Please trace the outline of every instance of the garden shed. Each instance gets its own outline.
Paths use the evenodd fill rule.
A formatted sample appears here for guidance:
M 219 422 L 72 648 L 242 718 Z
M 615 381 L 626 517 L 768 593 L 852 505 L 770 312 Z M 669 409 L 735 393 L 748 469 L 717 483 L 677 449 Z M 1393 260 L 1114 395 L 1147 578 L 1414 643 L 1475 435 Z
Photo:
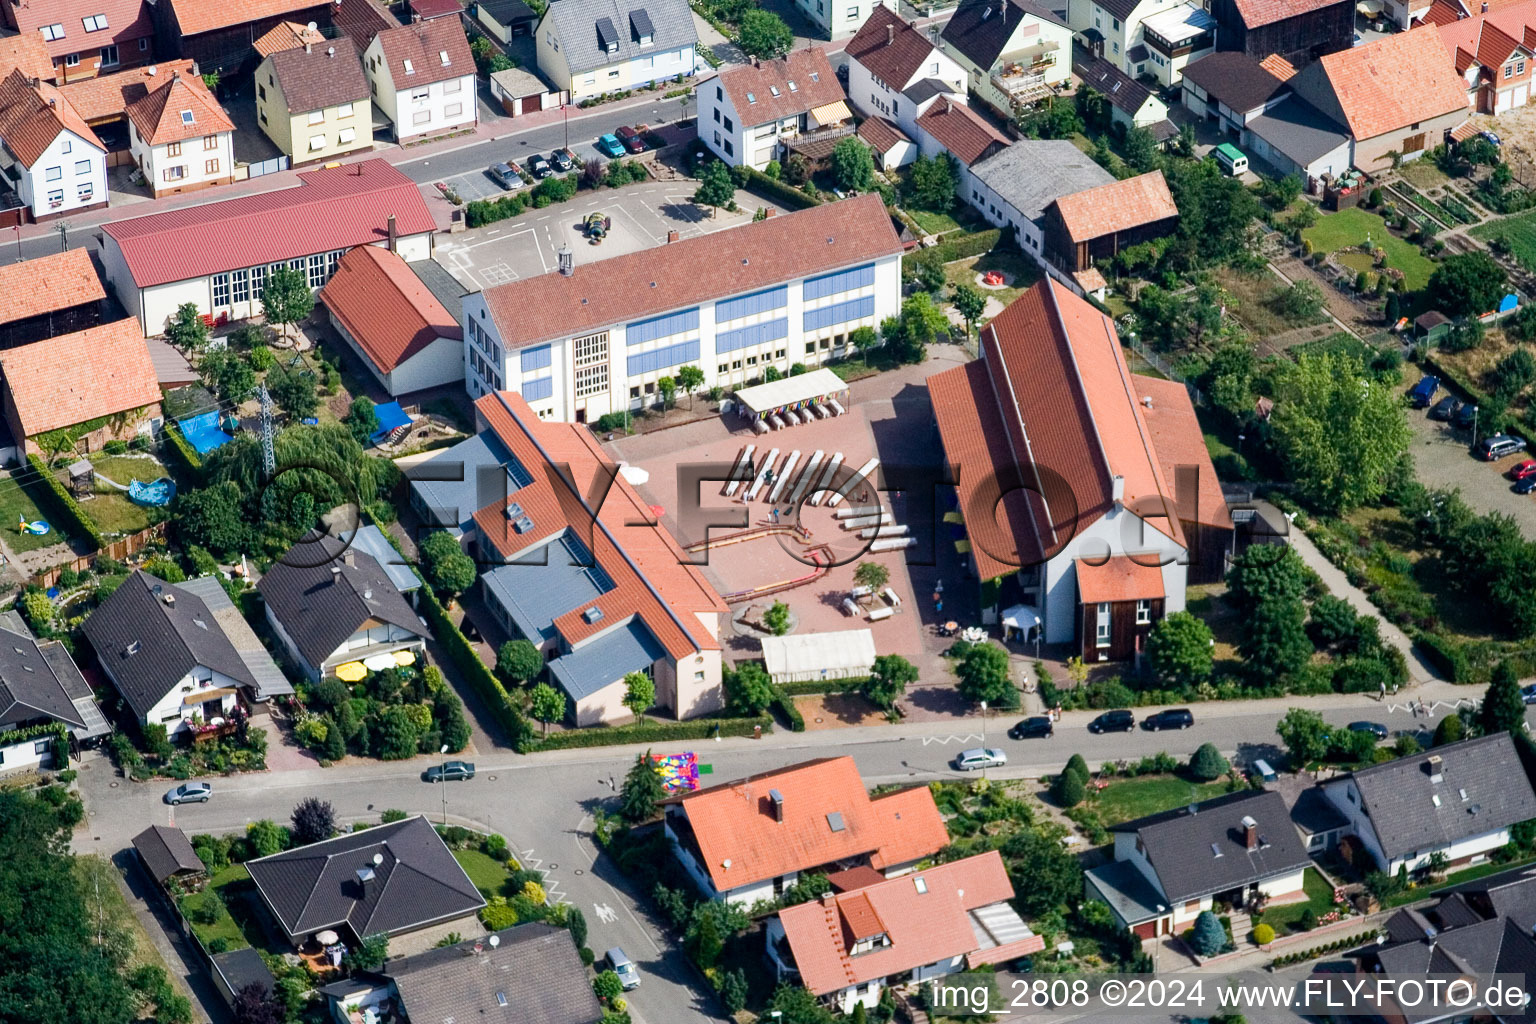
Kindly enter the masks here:
M 1415 319 L 1415 335 L 1418 339 L 1431 343 L 1437 343 L 1440 339 L 1449 334 L 1452 328 L 1452 322 L 1446 315 L 1436 310 L 1429 310 Z
M 877 656 L 871 629 L 858 629 L 843 631 L 784 636 L 764 637 L 761 642 L 766 668 L 775 684 L 856 678 L 869 676 Z

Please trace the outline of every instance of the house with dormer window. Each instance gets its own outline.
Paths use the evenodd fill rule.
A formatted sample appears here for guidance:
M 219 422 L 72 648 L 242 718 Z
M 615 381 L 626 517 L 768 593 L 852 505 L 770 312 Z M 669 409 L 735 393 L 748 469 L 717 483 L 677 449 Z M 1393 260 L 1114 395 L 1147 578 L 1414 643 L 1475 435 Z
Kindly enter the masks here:
M 828 154 L 837 141 L 855 130 L 841 85 L 824 52 L 817 47 L 792 52 L 780 58 L 733 67 L 698 85 L 699 138 L 721 159 L 731 165 L 746 165 L 762 171 L 771 160 L 782 160 L 789 149 L 817 154 L 824 148 Z
M 234 181 L 233 123 L 198 75 L 176 72 L 161 86 L 148 92 L 127 107 L 129 122 L 129 149 L 156 198 Z
M 373 101 L 393 122 L 397 141 L 401 142 L 478 124 L 475 65 L 463 27 L 458 18 L 439 18 L 377 32 L 363 51 L 362 61 Z
M 869 117 L 882 117 L 896 124 L 904 133 L 916 139 L 919 131 L 916 125 L 919 116 L 943 96 L 963 102 L 967 93 L 968 72 L 937 44 L 938 27 L 923 30 L 902 20 L 900 16 L 883 7 L 876 9 L 846 47 L 849 68 L 848 95 L 854 107 Z
M 573 103 L 604 94 L 634 89 L 658 81 L 692 76 L 696 70 L 698 37 L 687 0 L 563 0 L 549 5 L 535 31 L 538 69 Z

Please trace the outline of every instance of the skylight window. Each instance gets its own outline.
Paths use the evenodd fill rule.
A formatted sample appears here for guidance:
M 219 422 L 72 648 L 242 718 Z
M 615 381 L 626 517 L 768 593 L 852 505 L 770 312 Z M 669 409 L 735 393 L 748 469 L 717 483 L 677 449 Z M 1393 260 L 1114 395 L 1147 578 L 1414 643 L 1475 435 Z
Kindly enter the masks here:
M 798 86 L 794 80 L 788 80 L 788 87 L 791 92 L 798 92 Z
M 811 80 L 814 82 L 819 82 L 819 72 L 812 71 L 810 75 Z
M 107 15 L 103 13 L 98 15 L 83 17 L 83 22 L 86 33 L 104 30 L 109 27 Z
M 55 24 L 41 26 L 40 30 L 45 39 L 51 41 L 62 39 L 65 37 L 64 27 L 60 22 Z
M 410 59 L 403 59 L 402 63 L 406 74 L 411 75 L 415 73 L 413 64 Z
M 442 66 L 449 66 L 451 62 L 447 51 L 442 49 L 439 53 L 440 59 Z
M 780 91 L 777 86 L 770 85 L 770 92 L 773 97 L 777 98 L 781 95 Z
M 928 891 L 925 879 L 921 876 L 915 876 L 914 881 L 916 891 L 920 894 L 924 894 Z
M 1435 807 L 1441 807 L 1441 798 L 1437 793 L 1432 796 L 1432 801 Z
M 757 101 L 754 93 L 749 91 L 746 95 L 749 104 L 755 104 Z
M 180 112 L 181 121 L 183 125 L 192 125 L 195 120 L 194 115 L 192 110 L 188 109 Z

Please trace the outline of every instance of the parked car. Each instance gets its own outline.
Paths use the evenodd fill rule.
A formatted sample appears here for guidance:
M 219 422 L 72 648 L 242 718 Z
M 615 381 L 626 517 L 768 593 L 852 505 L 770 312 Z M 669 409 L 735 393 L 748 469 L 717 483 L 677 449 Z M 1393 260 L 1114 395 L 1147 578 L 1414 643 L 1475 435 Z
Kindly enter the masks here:
M 1099 733 L 1121 731 L 1131 731 L 1135 725 L 1135 719 L 1133 713 L 1128 710 L 1121 709 L 1106 712 L 1094 719 L 1088 726 L 1089 731 L 1093 733 Z
M 1365 721 L 1350 722 L 1347 727 L 1350 731 L 1371 733 L 1379 741 L 1387 740 L 1389 733 L 1387 727 L 1377 722 Z
M 542 155 L 535 153 L 529 159 L 529 172 L 538 178 L 543 178 L 549 176 L 553 171 L 551 165 Z
M 1536 490 L 1536 475 L 1529 475 L 1518 480 L 1513 484 L 1511 489 L 1514 493 L 1522 495 L 1529 494 Z
M 549 162 L 557 171 L 564 172 L 571 170 L 574 164 L 574 157 L 567 149 L 556 149 L 549 154 Z
M 623 156 L 625 152 L 624 146 L 614 134 L 603 134 L 596 140 L 595 147 L 602 154 L 611 158 L 618 158 Z
M 611 968 L 619 978 L 623 989 L 627 991 L 638 987 L 641 983 L 641 978 L 636 966 L 619 947 L 610 948 L 604 955 Z
M 1007 761 L 1006 755 L 1003 751 L 993 748 L 975 748 L 961 751 L 953 761 L 953 765 L 957 771 L 971 771 L 1005 765 Z
M 1492 131 L 1484 130 L 1478 134 L 1496 148 L 1502 145 L 1500 137 Z
M 1439 388 L 1439 378 L 1432 375 L 1426 375 L 1407 393 L 1411 408 L 1420 409 L 1429 406 Z
M 513 165 L 508 163 L 498 163 L 492 165 L 488 171 L 491 177 L 506 190 L 516 190 L 522 188 L 525 183 Z
M 193 781 L 180 784 L 167 792 L 164 796 L 164 802 L 173 805 L 192 802 L 205 803 L 211 798 L 212 789 L 211 784 L 206 782 Z
M 1048 738 L 1052 737 L 1054 732 L 1053 722 L 1050 718 L 1041 716 L 1022 719 L 1008 731 L 1008 736 L 1012 739 L 1021 739 L 1037 737 Z
M 1536 704 L 1536 684 L 1530 684 L 1521 688 L 1521 693 L 1524 703 L 1529 704 Z
M 646 145 L 641 133 L 631 126 L 620 126 L 614 133 L 630 153 L 640 154 L 646 150 Z
M 1520 480 L 1536 474 L 1536 460 L 1526 459 L 1513 465 L 1506 471 L 1506 475 L 1513 480 Z
M 424 781 L 433 783 L 457 780 L 464 781 L 471 779 L 475 776 L 475 765 L 469 762 L 461 761 L 449 761 L 441 764 L 432 766 L 425 770 L 423 774 Z
M 1461 402 L 1453 396 L 1447 395 L 1430 408 L 1427 415 L 1430 419 L 1450 422 L 1461 408 Z
M 1477 456 L 1484 461 L 1493 461 L 1526 450 L 1528 444 L 1524 439 L 1504 434 L 1496 434 L 1488 437 L 1479 442 L 1474 450 Z
M 1451 425 L 1457 429 L 1469 429 L 1474 426 L 1478 410 L 1476 405 L 1469 403 L 1465 403 L 1460 405 L 1451 418 Z
M 1168 709 L 1150 716 L 1143 720 L 1143 728 L 1148 730 L 1155 731 L 1166 729 L 1184 729 L 1194 725 L 1194 719 L 1191 711 L 1187 709 Z

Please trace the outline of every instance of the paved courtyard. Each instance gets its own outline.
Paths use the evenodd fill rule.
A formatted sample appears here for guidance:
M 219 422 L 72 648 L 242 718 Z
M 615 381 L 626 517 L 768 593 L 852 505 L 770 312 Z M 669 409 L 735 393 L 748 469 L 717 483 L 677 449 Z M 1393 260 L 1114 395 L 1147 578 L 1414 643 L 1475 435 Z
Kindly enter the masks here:
M 1536 496 L 1515 494 L 1511 489 L 1511 482 L 1503 474 L 1514 464 L 1533 456 L 1528 451 L 1490 463 L 1475 458 L 1469 453 L 1470 434 L 1466 431 L 1455 431 L 1446 423 L 1429 419 L 1423 411 L 1409 410 L 1407 416 L 1413 438 L 1411 450 L 1414 458 L 1418 479 L 1427 486 L 1438 488 L 1459 488 L 1463 499 L 1474 509 L 1483 513 L 1502 513 L 1513 517 L 1526 538 L 1536 539 Z

